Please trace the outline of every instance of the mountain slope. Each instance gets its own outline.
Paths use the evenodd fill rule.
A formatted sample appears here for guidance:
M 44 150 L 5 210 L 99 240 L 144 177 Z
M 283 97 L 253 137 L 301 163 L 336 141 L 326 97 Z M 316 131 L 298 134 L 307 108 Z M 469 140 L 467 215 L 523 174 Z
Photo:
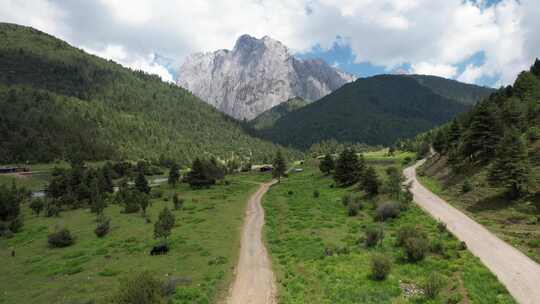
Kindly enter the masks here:
M 435 76 L 427 75 L 407 75 L 416 80 L 421 84 L 429 88 L 436 93 L 447 98 L 460 102 L 467 105 L 473 105 L 485 98 L 495 91 L 494 89 L 464 83 L 453 80 Z
M 248 122 L 249 126 L 256 130 L 267 129 L 271 128 L 275 123 L 276 121 L 292 112 L 301 108 L 311 103 L 299 97 L 295 97 L 277 105 L 259 115 L 254 119 Z
M 5 23 L 0 25 L 0 101 L 0 133 L 2 140 L 0 147 L 0 162 L 43 161 L 65 158 L 75 154 L 90 160 L 117 158 L 146 158 L 155 159 L 170 158 L 186 163 L 196 156 L 211 155 L 230 158 L 232 154 L 262 159 L 276 151 L 277 146 L 254 138 L 245 133 L 240 123 L 218 112 L 187 91 L 174 85 L 162 82 L 158 77 L 125 68 L 115 63 L 85 53 L 54 37 L 31 28 Z
M 344 86 L 318 101 L 292 112 L 276 121 L 272 128 L 258 131 L 258 134 L 264 138 L 286 145 L 302 149 L 307 149 L 313 144 L 324 140 L 335 139 L 342 142 L 361 142 L 369 144 L 392 144 L 396 139 L 410 137 L 448 121 L 459 113 L 467 111 L 470 107 L 441 96 L 437 94 L 411 77 L 398 75 L 382 75 L 357 80 Z
M 199 53 L 189 56 L 179 70 L 177 84 L 189 90 L 202 99 L 227 114 L 238 119 L 252 119 L 263 112 L 289 99 L 297 96 L 312 101 L 317 100 L 348 82 L 353 81 L 354 77 L 331 67 L 322 60 L 302 60 L 295 58 L 283 44 L 266 36 L 262 40 L 244 34 L 237 41 L 233 50 L 220 50 L 210 53 Z

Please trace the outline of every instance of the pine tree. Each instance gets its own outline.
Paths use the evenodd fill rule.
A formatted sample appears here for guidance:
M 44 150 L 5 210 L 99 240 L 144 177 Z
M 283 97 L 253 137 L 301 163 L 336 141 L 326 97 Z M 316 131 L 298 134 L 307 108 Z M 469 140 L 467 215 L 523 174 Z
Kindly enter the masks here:
M 287 168 L 285 160 L 282 155 L 281 151 L 278 151 L 273 162 L 273 168 L 272 173 L 273 177 L 278 179 L 279 182 L 281 178 L 281 177 L 285 175 Z
M 335 168 L 335 164 L 332 156 L 329 153 L 325 155 L 325 156 L 321 161 L 319 165 L 319 168 L 321 172 L 327 175 L 331 173 L 334 169 Z
M 458 147 L 462 134 L 460 123 L 459 123 L 455 118 L 450 125 L 448 132 L 447 139 L 447 148 L 448 150 L 452 149 L 456 149 Z
M 358 182 L 359 178 L 360 167 L 358 158 L 354 150 L 350 148 L 346 148 L 341 152 L 337 161 L 334 176 L 334 180 L 341 186 L 349 186 Z
M 531 73 L 532 73 L 538 77 L 540 77 L 540 60 L 538 59 L 536 59 L 534 64 L 531 68 Z
M 176 163 L 172 165 L 169 172 L 168 182 L 170 186 L 175 187 L 178 182 L 179 182 L 180 174 L 178 165 Z
M 91 212 L 95 213 L 99 215 L 102 214 L 106 206 L 106 203 L 103 197 L 99 188 L 98 180 L 94 179 L 91 183 L 90 190 L 90 198 Z
M 470 125 L 466 133 L 465 133 L 462 153 L 471 160 L 484 163 L 490 160 L 495 154 L 495 150 L 500 139 L 497 120 L 494 113 L 494 109 L 484 103 L 479 105 L 473 112 Z
M 434 150 L 438 153 L 441 154 L 445 154 L 445 153 L 447 149 L 447 142 L 445 129 L 440 129 L 435 132 L 435 134 L 432 145 Z
M 157 220 L 154 225 L 154 236 L 156 239 L 161 238 L 167 239 L 170 235 L 171 231 L 175 224 L 175 217 L 173 213 L 166 207 L 159 213 L 158 220 Z
M 368 166 L 365 171 L 364 177 L 363 178 L 360 183 L 360 189 L 364 191 L 369 195 L 376 195 L 379 193 L 380 181 L 376 172 L 374 168 L 370 166 Z
M 215 184 L 215 180 L 208 176 L 207 170 L 207 166 L 198 158 L 193 161 L 192 166 L 190 172 L 186 175 L 186 180 L 192 188 L 199 188 L 208 187 Z
M 510 129 L 506 133 L 497 149 L 497 157 L 490 171 L 489 178 L 491 185 L 507 187 L 509 196 L 514 199 L 519 197 L 523 192 L 528 181 L 530 170 L 526 143 L 521 137 L 519 132 L 514 129 Z
M 151 189 L 145 176 L 143 172 L 142 171 L 138 171 L 137 176 L 135 180 L 135 187 L 138 191 L 142 193 L 149 194 Z

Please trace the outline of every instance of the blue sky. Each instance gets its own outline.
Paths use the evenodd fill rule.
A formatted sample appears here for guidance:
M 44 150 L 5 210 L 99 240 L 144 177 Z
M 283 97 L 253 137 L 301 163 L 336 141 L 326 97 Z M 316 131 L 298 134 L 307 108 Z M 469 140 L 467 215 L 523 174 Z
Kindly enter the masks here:
M 321 58 L 330 64 L 342 70 L 360 77 L 366 77 L 381 74 L 411 72 L 411 64 L 406 62 L 390 69 L 382 65 L 375 65 L 371 63 L 368 58 L 357 58 L 349 44 L 341 37 L 337 35 L 336 40 L 330 48 L 323 49 L 320 45 L 315 45 L 312 49 L 305 52 L 299 52 L 294 55 L 302 59 Z M 463 73 L 468 65 L 477 66 L 481 66 L 485 64 L 486 58 L 485 54 L 482 50 L 456 64 L 459 74 Z M 496 86 L 499 79 L 499 76 L 488 76 L 484 75 L 475 80 L 475 84 L 486 86 Z M 488 0 L 484 1 L 473 1 L 484 7 L 488 8 L 500 2 L 502 0 Z

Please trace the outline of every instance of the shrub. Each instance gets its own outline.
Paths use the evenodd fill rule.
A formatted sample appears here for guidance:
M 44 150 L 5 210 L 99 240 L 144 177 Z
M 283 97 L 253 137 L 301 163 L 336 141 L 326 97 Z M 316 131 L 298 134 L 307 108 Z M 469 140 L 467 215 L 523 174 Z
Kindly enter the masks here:
M 467 246 L 465 242 L 463 241 L 461 241 L 458 247 L 458 250 L 466 250 L 467 248 Z
M 183 198 L 182 198 L 178 196 L 180 195 L 176 194 L 174 195 L 173 196 L 173 201 L 174 209 L 177 210 L 181 210 L 185 201 Z
M 375 214 L 376 219 L 380 221 L 384 221 L 388 219 L 397 217 L 399 215 L 400 211 L 400 207 L 399 203 L 393 202 L 384 202 L 377 207 Z
M 142 272 L 124 281 L 121 285 L 115 296 L 114 295 L 110 302 L 117 304 L 130 304 L 134 303 L 143 304 L 165 303 L 165 298 L 163 292 L 162 282 L 148 272 Z
M 24 225 L 22 215 L 19 215 L 11 221 L 8 227 L 11 232 L 16 233 L 20 231 Z
M 343 205 L 343 206 L 347 207 L 352 200 L 352 196 L 349 194 L 347 194 L 343 196 L 341 200 Z
M 51 202 L 49 203 L 48 203 L 45 209 L 45 215 L 48 217 L 56 217 L 60 215 L 60 208 L 55 204 Z
M 67 247 L 73 244 L 74 242 L 74 238 L 71 234 L 69 230 L 65 228 L 62 229 L 48 235 L 48 243 L 51 248 L 58 248 Z
M 135 213 L 139 212 L 140 208 L 138 201 L 127 201 L 129 202 L 125 202 L 123 212 L 127 214 Z
M 371 226 L 366 229 L 364 242 L 366 247 L 372 247 L 377 245 L 382 242 L 382 241 L 384 237 L 384 232 L 382 227 L 380 226 Z
M 358 213 L 359 209 L 359 205 L 356 203 L 351 201 L 351 203 L 350 201 L 347 207 L 347 210 L 348 216 L 356 216 Z
M 289 190 L 288 193 L 288 195 L 292 195 L 295 193 L 291 190 Z
M 416 262 L 422 260 L 425 256 L 426 253 L 428 249 L 428 243 L 426 239 L 425 238 L 415 237 L 411 237 L 406 240 L 404 245 L 404 249 L 407 256 L 408 260 L 412 262 Z
M 438 222 L 437 224 L 437 228 L 440 233 L 443 233 L 447 231 L 447 225 L 443 222 Z
M 376 280 L 384 280 L 390 272 L 391 268 L 391 260 L 387 256 L 380 254 L 376 254 L 371 257 L 371 270 L 372 278 Z
M 44 208 L 45 206 L 44 200 L 41 198 L 37 198 L 32 200 L 29 206 L 36 215 L 39 216 L 39 215 Z
M 464 183 L 462 185 L 461 189 L 462 193 L 467 193 L 473 190 L 474 188 L 472 184 L 469 179 L 465 179 Z
M 426 279 L 422 285 L 423 290 L 426 297 L 432 299 L 436 297 L 443 288 L 445 286 L 446 282 L 445 277 L 437 273 L 433 272 Z
M 444 252 L 444 247 L 443 243 L 439 240 L 437 239 L 435 239 L 431 241 L 430 246 L 430 251 L 437 254 L 443 254 Z
M 320 196 L 320 192 L 318 190 L 314 190 L 313 195 L 314 198 L 319 198 Z
M 416 237 L 419 235 L 423 235 L 423 231 L 422 233 L 418 228 L 414 226 L 409 224 L 410 225 L 404 225 L 400 227 L 397 231 L 396 240 L 396 245 L 399 246 L 404 246 L 407 239 L 414 237 Z
M 95 230 L 94 231 L 97 237 L 102 237 L 108 234 L 108 233 L 110 229 L 110 218 L 103 215 L 102 215 L 98 217 L 97 222 L 97 226 Z

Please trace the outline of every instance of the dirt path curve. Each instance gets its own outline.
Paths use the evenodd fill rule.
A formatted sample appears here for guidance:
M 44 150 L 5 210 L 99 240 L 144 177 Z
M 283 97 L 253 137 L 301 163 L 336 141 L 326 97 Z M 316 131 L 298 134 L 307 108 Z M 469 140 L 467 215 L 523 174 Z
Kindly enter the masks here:
M 242 233 L 240 254 L 234 282 L 229 293 L 227 303 L 232 304 L 274 304 L 276 291 L 275 281 L 267 251 L 262 240 L 262 228 L 264 224 L 264 210 L 261 204 L 262 197 L 276 181 L 262 184 L 255 194 L 250 197 L 247 208 L 245 221 Z
M 431 192 L 419 183 L 416 178 L 416 168 L 424 162 L 423 160 L 413 166 L 405 169 L 404 173 L 408 180 L 413 182 L 412 190 L 415 202 L 435 218 L 445 223 L 448 229 L 458 238 L 466 243 L 469 250 L 483 262 L 498 278 L 501 283 L 505 285 L 508 290 L 517 301 L 522 304 L 540 304 L 540 266 L 515 248 L 501 240 L 482 226 Z

